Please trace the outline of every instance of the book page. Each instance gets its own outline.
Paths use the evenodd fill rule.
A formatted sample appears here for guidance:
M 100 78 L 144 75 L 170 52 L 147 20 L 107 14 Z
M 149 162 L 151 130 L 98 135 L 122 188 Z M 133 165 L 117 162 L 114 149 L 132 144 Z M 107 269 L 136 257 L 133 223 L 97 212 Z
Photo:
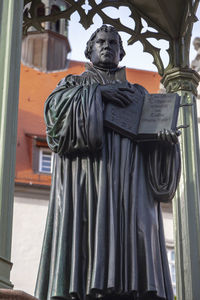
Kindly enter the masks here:
M 178 111 L 180 102 L 180 97 L 176 94 L 149 94 L 145 96 L 145 98 L 139 127 L 138 134 L 157 134 L 161 130 L 166 129 L 171 130 L 175 130 L 178 115 Z

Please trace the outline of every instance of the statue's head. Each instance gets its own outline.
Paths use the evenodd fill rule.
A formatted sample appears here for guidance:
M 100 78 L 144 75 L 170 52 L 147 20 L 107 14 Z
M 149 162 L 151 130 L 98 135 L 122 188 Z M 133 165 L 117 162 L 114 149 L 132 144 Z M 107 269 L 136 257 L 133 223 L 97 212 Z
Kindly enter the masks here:
M 108 68 L 115 68 L 125 55 L 125 52 L 122 45 L 122 41 L 120 36 L 116 29 L 115 28 L 111 26 L 103 25 L 94 32 L 87 43 L 85 53 L 86 58 L 87 58 L 95 65 L 99 67 Z
M 194 47 L 196 51 L 200 48 L 200 38 L 198 37 L 196 37 L 193 42 Z

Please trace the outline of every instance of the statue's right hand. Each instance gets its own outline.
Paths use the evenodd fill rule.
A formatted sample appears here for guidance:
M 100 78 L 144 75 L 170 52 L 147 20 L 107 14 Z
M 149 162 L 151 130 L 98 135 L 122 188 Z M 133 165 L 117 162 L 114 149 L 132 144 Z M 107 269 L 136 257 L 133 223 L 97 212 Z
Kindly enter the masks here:
M 180 136 L 181 132 L 182 131 L 176 130 L 176 131 L 165 129 L 164 129 L 158 132 L 158 140 L 162 141 L 163 142 L 168 143 L 172 145 L 174 145 L 178 143 L 178 137 Z
M 100 88 L 102 96 L 103 101 L 107 103 L 109 102 L 110 103 L 124 107 L 128 105 L 132 102 L 133 95 L 135 91 L 129 86 L 113 84 L 109 84 L 107 85 L 101 85 Z

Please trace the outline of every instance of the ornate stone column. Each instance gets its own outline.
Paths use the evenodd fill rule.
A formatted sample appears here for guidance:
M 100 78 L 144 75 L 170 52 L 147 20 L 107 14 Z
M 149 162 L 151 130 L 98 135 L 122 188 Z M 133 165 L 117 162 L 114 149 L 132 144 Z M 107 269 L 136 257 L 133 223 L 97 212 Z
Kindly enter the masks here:
M 21 44 L 22 24 L 23 0 L 1 0 L 0 3 L 0 146 L 0 227 L 0 288 L 12 288 L 12 285 L 10 281 L 10 272 L 12 265 L 10 261 L 12 224 L 13 199 L 14 195 L 14 183 L 15 161 L 17 127 L 18 99 L 19 82 L 20 66 Z
M 167 92 L 177 92 L 181 97 L 181 104 L 186 105 L 180 108 L 179 117 L 179 125 L 189 125 L 187 129 L 182 129 L 182 134 L 180 138 L 182 166 L 181 178 L 178 191 L 174 200 L 173 201 L 173 210 L 175 233 L 176 266 L 177 288 L 177 299 L 184 300 L 196 300 L 200 299 L 200 288 L 199 284 L 200 268 L 200 182 L 200 160 L 199 153 L 198 130 L 197 113 L 196 102 L 197 88 L 200 77 L 198 73 L 190 69 L 174 68 L 167 72 L 166 73 L 162 80 Z

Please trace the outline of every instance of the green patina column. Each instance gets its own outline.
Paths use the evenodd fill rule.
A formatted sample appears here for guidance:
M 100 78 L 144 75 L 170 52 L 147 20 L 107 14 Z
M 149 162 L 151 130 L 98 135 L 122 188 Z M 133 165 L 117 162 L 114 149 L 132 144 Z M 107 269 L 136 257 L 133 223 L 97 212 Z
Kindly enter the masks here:
M 12 265 L 10 261 L 11 247 L 12 221 L 13 202 L 14 192 L 14 183 L 15 161 L 17 127 L 18 99 L 19 82 L 20 66 L 21 45 L 22 25 L 23 0 L 1 0 L 0 3 L 0 146 L 0 227 L 0 288 L 12 288 L 12 285 L 10 281 L 10 272 Z
M 197 87 L 200 77 L 196 72 L 190 69 L 185 69 L 175 68 L 167 72 L 163 78 L 163 83 L 166 88 L 167 92 L 177 92 L 181 97 L 182 104 L 187 105 L 180 108 L 179 119 L 179 125 L 190 125 L 187 129 L 182 129 L 182 134 L 180 138 L 182 166 L 181 178 L 178 191 L 173 202 L 173 208 L 175 232 L 176 267 L 177 287 L 177 300 L 200 300 L 200 285 L 199 281 L 200 275 L 200 161 L 199 152 L 198 127 L 196 101 Z

